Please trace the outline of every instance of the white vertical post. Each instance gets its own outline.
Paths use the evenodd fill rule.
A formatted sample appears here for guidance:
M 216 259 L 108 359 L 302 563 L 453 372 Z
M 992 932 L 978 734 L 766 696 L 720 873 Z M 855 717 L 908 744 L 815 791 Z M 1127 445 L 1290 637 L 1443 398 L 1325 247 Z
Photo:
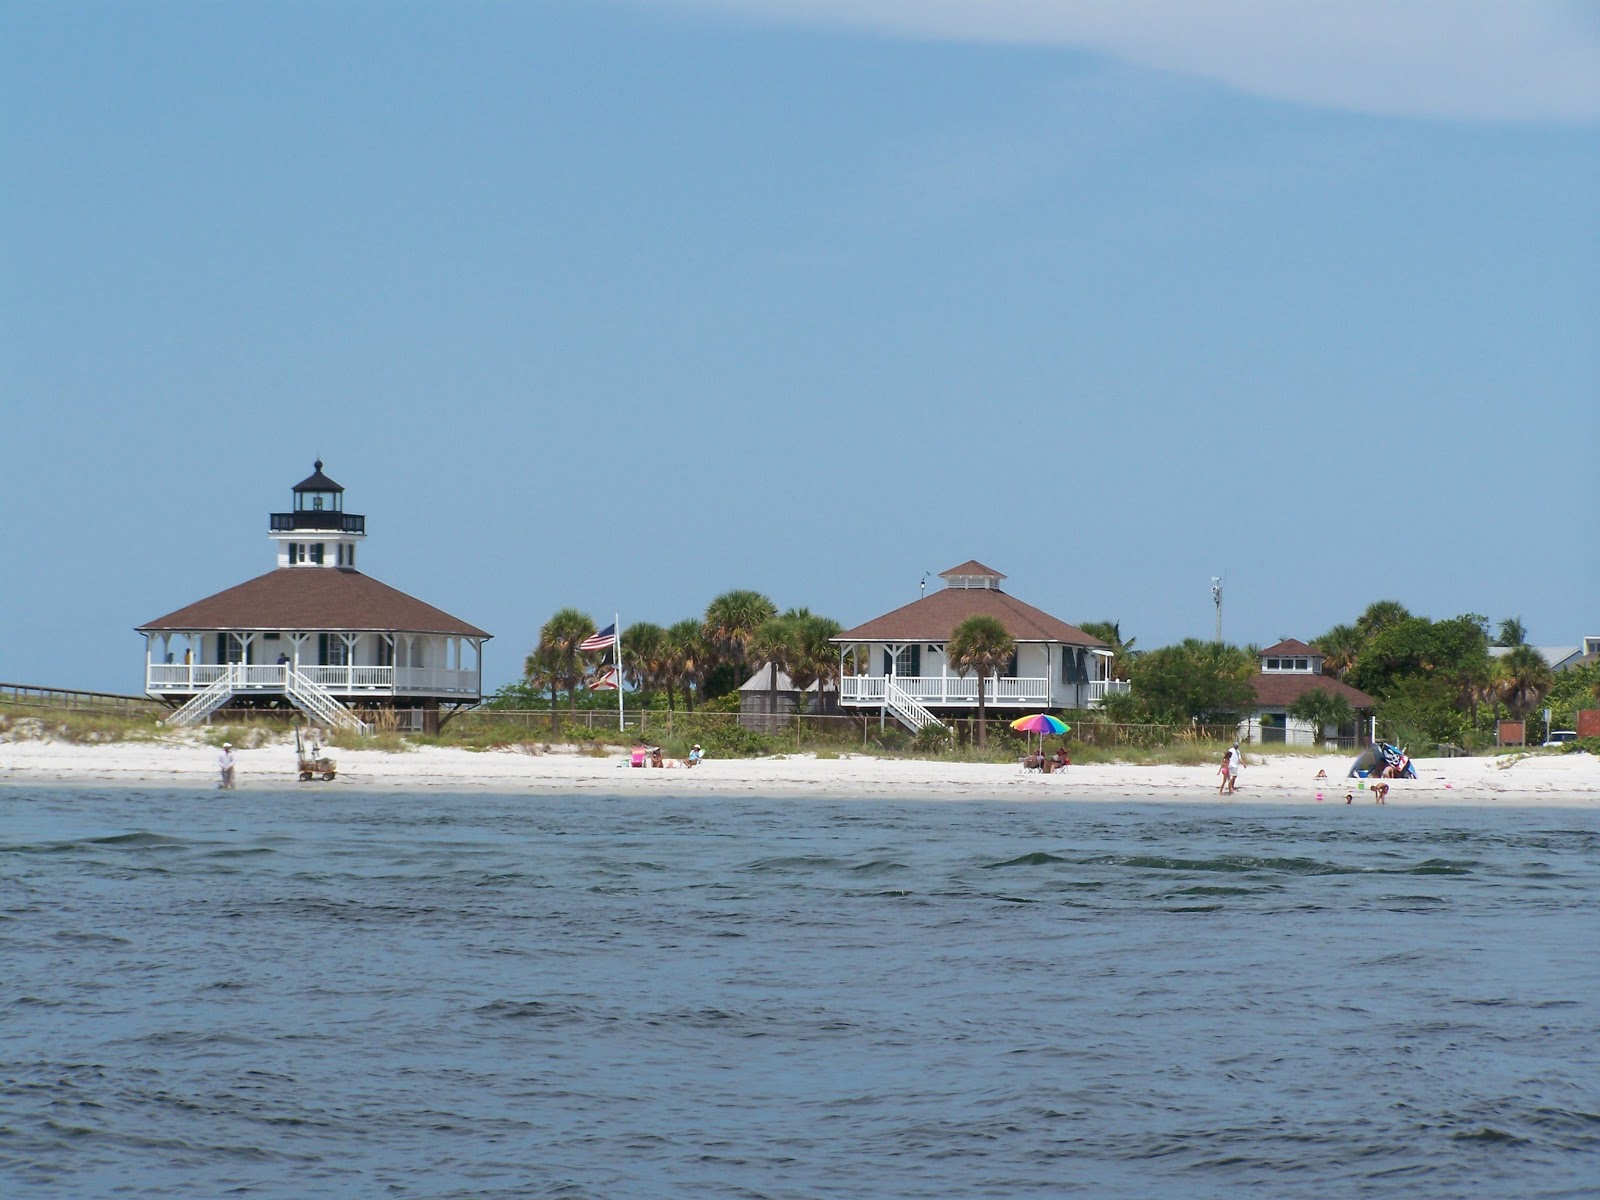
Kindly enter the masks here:
M 625 726 L 623 688 L 623 680 L 621 670 L 620 633 L 621 635 L 620 615 L 614 611 L 613 633 L 614 637 L 614 651 L 613 656 L 616 675 L 616 689 L 618 693 L 619 733 L 624 731 Z

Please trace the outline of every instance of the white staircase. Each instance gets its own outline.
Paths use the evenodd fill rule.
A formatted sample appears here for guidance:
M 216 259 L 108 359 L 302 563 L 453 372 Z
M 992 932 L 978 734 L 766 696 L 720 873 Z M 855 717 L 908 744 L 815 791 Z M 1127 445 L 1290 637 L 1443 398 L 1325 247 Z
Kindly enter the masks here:
M 290 700 L 309 717 L 325 726 L 342 728 L 362 733 L 370 732 L 366 725 L 347 707 L 318 683 L 290 667 L 286 667 L 286 692 Z
M 926 726 L 942 724 L 932 713 L 911 695 L 898 685 L 892 676 L 885 679 L 885 704 L 891 714 L 915 734 Z
M 229 664 L 222 675 L 208 687 L 194 696 L 167 718 L 165 723 L 170 727 L 184 727 L 201 721 L 223 706 L 232 698 L 235 688 L 235 665 Z

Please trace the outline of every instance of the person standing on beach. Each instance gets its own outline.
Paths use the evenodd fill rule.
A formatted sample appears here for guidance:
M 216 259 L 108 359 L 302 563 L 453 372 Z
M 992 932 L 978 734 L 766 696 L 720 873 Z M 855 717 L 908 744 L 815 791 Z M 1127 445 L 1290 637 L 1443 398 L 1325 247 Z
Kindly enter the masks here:
M 1235 742 L 1228 752 L 1226 759 L 1226 773 L 1227 795 L 1235 794 L 1238 774 L 1242 766 L 1242 755 L 1239 748 L 1239 744 Z
M 1227 794 L 1230 777 L 1231 750 L 1224 753 L 1218 773 L 1220 777 L 1218 795 Z
M 236 758 L 233 754 L 231 743 L 224 742 L 218 762 L 220 775 L 219 789 L 232 790 L 235 785 Z

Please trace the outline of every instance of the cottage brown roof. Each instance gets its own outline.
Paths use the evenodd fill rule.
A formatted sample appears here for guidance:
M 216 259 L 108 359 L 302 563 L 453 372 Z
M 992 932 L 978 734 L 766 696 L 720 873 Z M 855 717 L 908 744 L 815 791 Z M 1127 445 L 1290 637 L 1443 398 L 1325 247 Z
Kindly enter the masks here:
M 975 560 L 968 560 L 967 562 L 939 573 L 940 578 L 983 576 L 991 576 L 997 579 L 1005 579 L 1006 575 Z
M 1319 656 L 1326 657 L 1321 652 L 1301 641 L 1291 638 L 1280 642 L 1259 652 L 1263 656 L 1282 656 L 1287 655 L 1310 656 Z
M 1251 681 L 1255 690 L 1257 706 L 1261 708 L 1289 708 L 1304 694 L 1319 689 L 1336 696 L 1343 696 L 1356 709 L 1372 709 L 1376 703 L 1373 697 L 1330 676 L 1310 673 L 1296 673 L 1274 674 L 1264 673 L 1253 676 Z
M 1105 643 L 1089 634 L 997 589 L 946 588 L 845 632 L 832 640 L 836 643 L 876 642 L 947 642 L 957 625 L 970 617 L 979 615 L 995 617 L 1015 640 L 1103 647 Z
M 137 627 L 137 632 L 237 630 L 329 631 L 333 630 L 386 631 L 441 634 L 486 639 L 493 635 L 353 569 L 325 567 L 282 567 Z

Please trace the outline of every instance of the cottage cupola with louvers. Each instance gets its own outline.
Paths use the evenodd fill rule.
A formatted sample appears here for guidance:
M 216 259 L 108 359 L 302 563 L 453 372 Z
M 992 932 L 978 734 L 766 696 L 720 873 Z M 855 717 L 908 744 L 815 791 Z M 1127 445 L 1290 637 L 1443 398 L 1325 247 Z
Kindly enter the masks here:
M 317 460 L 312 474 L 292 488 L 293 508 L 289 511 L 270 514 L 270 536 L 277 545 L 277 566 L 282 567 L 318 567 L 351 568 L 356 567 L 356 545 L 365 538 L 365 516 L 344 512 L 344 488 L 324 473 L 322 461 Z

